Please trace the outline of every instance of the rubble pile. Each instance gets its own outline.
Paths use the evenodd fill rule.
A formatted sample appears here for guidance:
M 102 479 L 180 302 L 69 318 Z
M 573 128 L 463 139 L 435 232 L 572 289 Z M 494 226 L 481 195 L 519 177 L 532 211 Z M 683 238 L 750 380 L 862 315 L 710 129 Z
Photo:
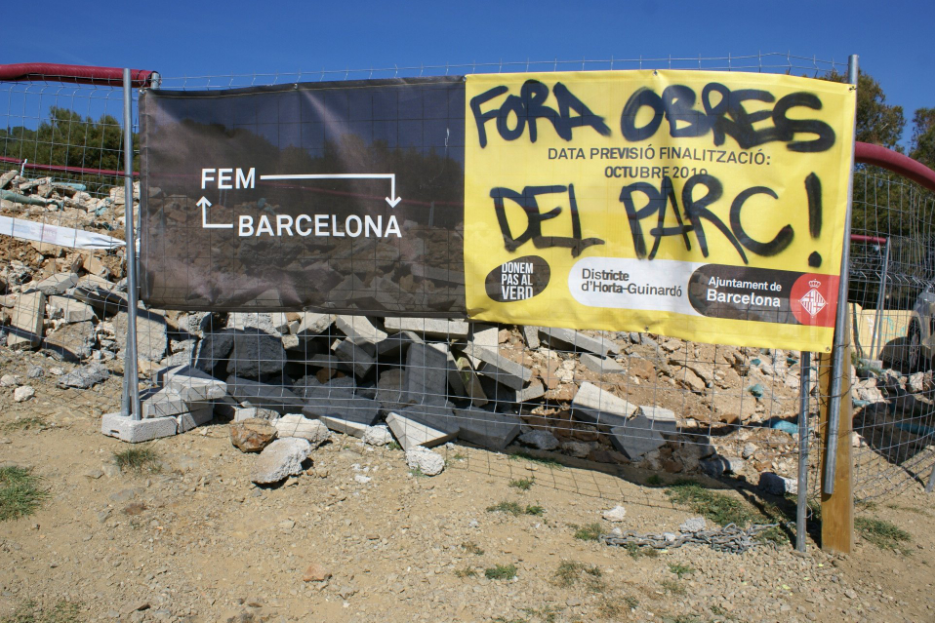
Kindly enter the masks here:
M 397 442 L 422 473 L 438 473 L 445 462 L 426 454 L 428 449 L 454 440 L 499 452 L 516 445 L 532 452 L 554 452 L 601 463 L 634 464 L 671 473 L 703 472 L 716 477 L 729 473 L 756 480 L 763 471 L 791 477 L 796 471 L 799 364 L 797 354 L 690 342 L 646 333 L 616 333 L 484 324 L 448 319 L 347 316 L 315 313 L 191 313 L 139 308 L 137 322 L 139 370 L 148 386 L 142 393 L 142 429 L 116 414 L 105 416 L 102 431 L 134 442 L 184 432 L 218 417 L 231 420 L 232 443 L 243 450 L 263 453 L 275 444 L 284 464 L 267 465 L 261 480 L 292 471 L 333 433 L 352 436 L 371 446 Z M 5 238 L 0 246 L 0 343 L 11 349 L 37 349 L 78 367 L 58 380 L 64 386 L 87 388 L 106 379 L 111 371 L 122 373 L 128 321 L 126 292 L 118 253 L 75 251 Z M 59 213 L 76 227 L 107 229 L 123 219 L 123 188 L 100 200 L 69 185 L 19 178 L 13 171 L 0 177 L 4 212 L 47 218 L 49 212 Z M 901 416 L 893 410 L 924 410 L 922 392 L 932 387 L 931 375 L 905 377 L 889 369 L 881 375 L 867 375 L 854 386 L 854 398 L 864 417 L 893 429 Z

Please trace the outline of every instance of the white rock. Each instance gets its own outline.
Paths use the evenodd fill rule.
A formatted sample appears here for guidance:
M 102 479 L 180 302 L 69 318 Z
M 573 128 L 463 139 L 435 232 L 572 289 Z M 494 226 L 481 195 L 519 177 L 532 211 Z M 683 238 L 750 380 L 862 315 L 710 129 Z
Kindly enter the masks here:
M 706 529 L 706 521 L 704 517 L 694 517 L 688 519 L 682 523 L 679 529 L 684 533 L 694 533 L 702 531 Z
M 626 515 L 626 508 L 620 505 L 617 505 L 612 509 L 605 511 L 602 516 L 605 520 L 612 522 L 622 522 Z
M 234 408 L 234 421 L 237 422 L 248 419 L 255 418 L 273 421 L 279 419 L 280 415 L 278 412 L 268 409 L 253 407 L 247 407 L 243 408 Z
M 429 476 L 434 476 L 439 474 L 444 470 L 445 462 L 442 456 L 426 448 L 417 446 L 406 452 L 407 463 L 410 469 L 417 469 L 423 474 Z
M 523 444 L 541 450 L 554 450 L 559 447 L 560 442 L 551 432 L 540 430 L 532 430 L 519 436 L 518 440 Z
M 20 378 L 14 375 L 10 374 L 5 374 L 0 377 L 0 387 L 17 387 L 20 383 Z
M 392 433 L 389 430 L 385 425 L 378 425 L 376 426 L 370 426 L 365 429 L 362 439 L 365 444 L 377 446 L 383 446 L 393 441 Z
M 14 398 L 15 402 L 24 402 L 35 396 L 35 391 L 32 387 L 28 386 L 17 387 L 14 391 Z
M 279 482 L 291 475 L 296 475 L 302 472 L 302 463 L 313 449 L 308 440 L 299 438 L 288 438 L 286 439 L 278 439 L 264 449 L 260 454 L 255 464 L 251 479 L 255 484 L 271 484 Z
M 301 414 L 288 414 L 272 422 L 277 429 L 279 438 L 300 438 L 308 440 L 314 449 L 329 439 L 331 434 L 328 428 L 321 421 L 309 419 Z
M 372 479 L 371 477 L 365 476 L 361 474 L 357 474 L 354 478 L 355 481 L 360 484 L 365 484 L 369 483 Z

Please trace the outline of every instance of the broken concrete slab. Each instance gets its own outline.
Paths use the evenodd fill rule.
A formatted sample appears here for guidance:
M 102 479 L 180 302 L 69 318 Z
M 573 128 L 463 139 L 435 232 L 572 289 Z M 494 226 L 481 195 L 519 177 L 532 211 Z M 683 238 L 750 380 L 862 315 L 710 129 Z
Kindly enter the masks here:
M 64 324 L 47 335 L 43 342 L 43 349 L 52 353 L 55 358 L 70 361 L 80 361 L 90 358 L 97 343 L 97 336 L 94 323 L 89 320 L 70 324 Z
M 458 438 L 483 448 L 495 451 L 502 451 L 519 435 L 522 422 L 519 417 L 478 409 L 454 409 L 454 421 L 459 429 Z
M 296 438 L 289 438 L 285 439 L 278 439 L 262 450 L 256 461 L 250 479 L 256 484 L 273 484 L 279 482 L 292 475 L 299 475 L 303 470 L 302 463 L 309 455 L 312 449 L 311 445 L 306 439 Z
M 89 305 L 70 297 L 52 295 L 48 298 L 47 303 L 51 319 L 63 319 L 68 323 L 75 323 L 95 320 L 97 317 L 93 308 Z
M 636 460 L 648 453 L 659 448 L 666 443 L 666 439 L 657 431 L 652 429 L 650 421 L 644 415 L 638 414 L 621 426 L 614 426 L 610 429 L 611 443 L 618 451 L 623 453 L 631 460 Z
M 125 310 L 129 308 L 124 296 L 114 290 L 114 285 L 106 280 L 92 275 L 87 275 L 79 280 L 72 293 L 75 298 L 97 309 L 109 314 L 115 313 L 119 310 Z
M 388 332 L 411 331 L 421 335 L 450 339 L 455 338 L 466 338 L 469 333 L 470 326 L 467 321 L 438 318 L 409 318 L 387 317 L 384 323 Z
M 372 425 L 379 417 L 381 406 L 379 402 L 370 399 L 354 396 L 349 397 L 311 398 L 306 400 L 304 405 L 300 410 L 306 416 L 312 418 L 329 417 L 356 422 L 361 424 Z
M 365 377 L 373 367 L 375 362 L 373 358 L 362 348 L 349 339 L 337 340 L 332 344 L 332 349 L 338 358 L 350 366 L 356 376 L 361 377 Z
M 250 329 L 240 333 L 235 333 L 233 345 L 227 365 L 227 372 L 242 378 L 258 379 L 265 376 L 281 373 L 287 361 L 287 356 L 279 336 L 267 334 L 255 329 Z
M 533 350 L 539 349 L 541 345 L 539 334 L 539 326 L 524 325 L 522 329 L 524 337 L 527 347 Z
M 580 361 L 588 369 L 598 374 L 624 374 L 626 370 L 614 360 L 609 358 L 603 358 L 583 352 L 580 356 Z
M 47 296 L 58 295 L 62 295 L 68 290 L 76 286 L 79 279 L 78 275 L 70 272 L 64 273 L 57 273 L 33 285 L 29 290 L 38 290 Z
M 415 333 L 411 331 L 402 331 L 387 337 L 376 345 L 376 356 L 385 358 L 400 353 L 400 357 L 412 343 L 416 343 L 421 344 L 425 342 Z
M 409 409 L 404 409 L 399 412 L 392 412 L 387 416 L 386 420 L 394 436 L 405 451 L 421 446 L 429 447 L 441 444 L 456 437 L 460 428 L 453 422 L 453 418 L 447 418 L 450 421 L 444 421 L 446 418 L 427 418 L 423 414 L 413 413 Z
M 106 381 L 110 376 L 110 371 L 100 363 L 95 362 L 86 366 L 76 369 L 69 373 L 59 377 L 58 384 L 64 387 L 71 387 L 81 389 L 87 389 L 99 383 Z
M 335 326 L 356 344 L 368 343 L 375 345 L 388 337 L 388 334 L 374 326 L 372 322 L 365 316 L 358 316 L 338 315 L 335 320 Z
M 305 401 L 282 385 L 272 385 L 231 375 L 226 380 L 228 391 L 236 400 L 243 404 L 249 403 L 249 406 L 262 407 L 276 411 L 281 414 L 289 412 L 297 412 L 305 405 Z
M 312 335 L 317 335 L 326 332 L 335 320 L 334 314 L 322 314 L 311 312 L 304 312 L 300 314 L 299 324 L 295 332 L 296 336 L 305 334 Z
M 166 369 L 157 373 L 157 382 L 161 382 L 164 387 L 174 389 L 186 400 L 190 402 L 205 402 L 217 400 L 227 396 L 227 383 L 213 377 L 190 365 L 184 365 Z
M 250 419 L 260 419 L 272 422 L 280 418 L 280 413 L 274 410 L 257 407 L 234 407 L 233 419 L 236 423 Z
M 453 394 L 462 396 L 466 395 L 466 389 L 461 378 L 460 371 L 447 343 L 431 343 L 430 347 L 435 349 L 444 354 L 447 360 L 446 365 L 447 371 L 448 385 Z
M 560 443 L 557 437 L 550 432 L 541 430 L 533 430 L 524 433 L 519 436 L 519 442 L 523 444 L 539 450 L 543 450 L 547 451 L 554 450 L 559 447 Z
M 308 440 L 314 449 L 319 446 L 330 438 L 330 432 L 325 424 L 316 419 L 310 419 L 305 417 L 301 414 L 287 414 L 273 422 L 273 424 L 277 430 L 279 438 L 285 438 L 294 437 Z
M 176 435 L 178 431 L 178 423 L 175 417 L 167 417 L 136 420 L 116 412 L 105 414 L 102 418 L 101 431 L 103 435 L 114 437 L 129 443 L 140 443 Z
M 425 344 L 411 344 L 408 351 L 406 363 L 404 389 L 407 394 L 406 400 L 414 402 L 424 401 L 425 397 L 440 397 L 444 398 L 447 394 L 448 376 L 448 362 L 446 353 Z
M 540 335 L 552 348 L 579 352 L 584 351 L 596 354 L 605 358 L 609 352 L 618 352 L 617 346 L 608 339 L 591 337 L 575 330 L 559 328 L 539 327 Z
M 487 404 L 488 400 L 482 386 L 480 378 L 476 374 L 470 361 L 467 357 L 460 357 L 455 361 L 460 374 L 465 396 L 471 399 L 472 406 L 477 407 L 481 407 Z
M 624 426 L 629 418 L 637 412 L 637 406 L 589 382 L 581 384 L 572 402 L 572 414 L 579 420 L 594 424 L 610 426 Z
M 180 434 L 188 431 L 200 426 L 206 425 L 212 421 L 214 412 L 214 407 L 213 403 L 204 403 L 199 405 L 194 405 L 190 411 L 177 415 L 176 419 L 178 423 L 178 433 Z
M 190 403 L 181 396 L 175 389 L 163 388 L 155 391 L 148 390 L 141 393 L 142 418 L 154 418 L 172 416 L 176 416 L 190 410 Z
M 649 423 L 652 429 L 662 433 L 674 434 L 678 432 L 678 421 L 673 411 L 657 406 L 640 405 L 638 408 L 638 414 L 644 416 Z
M 524 388 L 517 390 L 499 383 L 488 377 L 482 377 L 480 380 L 484 393 L 490 401 L 499 402 L 503 402 L 518 403 L 536 399 L 545 395 L 546 390 L 542 382 L 538 379 L 534 379 L 529 385 Z
M 162 360 L 167 350 L 168 345 L 167 326 L 165 318 L 161 315 L 152 311 L 146 310 L 140 307 L 137 312 L 136 330 L 137 334 L 137 354 L 140 359 L 157 362 Z M 126 311 L 121 311 L 114 317 L 113 322 L 118 348 L 122 350 L 126 349 L 129 316 Z
M 483 364 L 478 371 L 482 375 L 492 378 L 500 383 L 516 390 L 522 390 L 532 377 L 532 370 L 499 354 L 495 349 L 475 345 L 465 353 L 480 360 Z
M 222 331 L 206 333 L 200 343 L 195 361 L 195 367 L 206 372 L 212 372 L 221 361 L 226 361 L 234 345 L 234 333 L 230 331 Z
M 364 423 L 331 416 L 319 416 L 318 419 L 332 431 L 352 436 L 358 438 L 362 438 L 365 433 L 371 426 Z
M 42 339 L 43 331 L 43 320 L 45 315 L 46 295 L 38 291 L 20 294 L 12 313 L 10 325 L 8 329 L 7 346 L 12 349 L 28 349 L 39 345 Z

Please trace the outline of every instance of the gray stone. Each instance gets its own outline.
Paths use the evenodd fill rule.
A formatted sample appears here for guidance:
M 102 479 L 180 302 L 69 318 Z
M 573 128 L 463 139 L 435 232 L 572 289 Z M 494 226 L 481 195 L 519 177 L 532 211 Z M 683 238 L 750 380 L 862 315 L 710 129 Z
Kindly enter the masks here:
M 12 349 L 26 349 L 38 346 L 42 338 L 46 301 L 46 297 L 44 293 L 38 291 L 19 295 L 11 315 L 11 321 L 8 329 L 7 346 Z
M 522 329 L 525 341 L 528 348 L 535 350 L 540 348 L 541 344 L 539 336 L 539 326 L 524 325 Z
M 355 396 L 342 397 L 337 395 L 330 398 L 310 398 L 306 400 L 301 410 L 304 415 L 311 418 L 319 418 L 325 416 L 351 421 L 366 425 L 372 425 L 380 415 L 380 403 L 374 400 Z
M 233 418 L 235 422 L 239 422 L 249 419 L 261 419 L 267 421 L 275 421 L 280 417 L 280 413 L 274 410 L 256 407 L 238 407 L 234 409 Z
M 602 337 L 594 338 L 574 330 L 559 328 L 552 328 L 540 327 L 540 334 L 551 347 L 557 349 L 563 349 L 577 352 L 586 351 L 605 358 L 610 351 L 615 353 L 619 350 L 614 343 Z
M 446 358 L 446 363 L 448 386 L 453 394 L 462 396 L 466 395 L 466 390 L 457 364 L 447 344 L 443 343 L 431 343 L 430 347 L 435 349 L 444 354 Z
M 198 349 L 198 353 L 195 360 L 195 367 L 206 372 L 212 372 L 219 362 L 227 359 L 234 345 L 234 333 L 227 331 L 213 333 L 207 333 L 201 341 Z
M 596 445 L 586 442 L 571 440 L 561 442 L 561 450 L 565 453 L 578 458 L 587 458 Z
M 612 359 L 606 358 L 602 358 L 583 352 L 580 356 L 580 361 L 590 370 L 598 374 L 625 374 L 625 369 Z
M 330 354 L 317 354 L 307 361 L 307 365 L 314 367 L 331 370 L 333 375 L 334 371 L 351 372 L 351 367 L 340 359 Z
M 412 343 L 423 344 L 424 342 L 417 334 L 411 331 L 403 331 L 389 336 L 376 345 L 376 356 L 385 358 L 405 351 Z
M 336 317 L 335 324 L 337 328 L 341 331 L 356 344 L 368 343 L 374 345 L 387 338 L 388 334 L 374 326 L 372 322 L 365 316 L 350 316 L 340 315 Z
M 41 378 L 45 375 L 45 371 L 42 367 L 30 364 L 27 367 L 27 377 L 32 379 Z
M 450 419 L 447 423 L 444 418 L 428 417 L 420 413 L 414 413 L 408 410 L 402 410 L 398 413 L 393 412 L 388 415 L 386 419 L 391 430 L 403 449 L 407 451 L 418 446 L 433 446 L 441 444 L 454 438 L 458 433 L 459 429 Z
M 778 496 L 789 495 L 796 495 L 798 485 L 797 480 L 783 477 L 771 472 L 764 472 L 760 474 L 758 488 L 770 494 Z
M 101 364 L 95 362 L 83 367 L 76 369 L 69 373 L 63 375 L 58 378 L 58 384 L 64 387 L 70 387 L 82 389 L 87 389 L 99 383 L 106 381 L 110 376 L 109 370 Z
M 322 314 L 310 312 L 305 312 L 301 314 L 299 324 L 295 332 L 297 336 L 305 334 L 313 336 L 324 333 L 335 322 L 335 316 L 331 314 Z
M 455 361 L 460 374 L 465 396 L 471 399 L 472 406 L 477 407 L 481 407 L 487 404 L 488 400 L 482 386 L 480 378 L 476 375 L 470 361 L 467 357 L 460 357 Z
M 32 387 L 28 386 L 20 386 L 15 389 L 13 395 L 15 402 L 19 403 L 27 401 L 35 396 L 36 392 Z
M 178 421 L 173 417 L 169 417 L 134 420 L 119 413 L 107 413 L 102 418 L 101 433 L 107 436 L 111 436 L 130 443 L 139 443 L 176 435 L 178 431 Z
M 96 320 L 97 316 L 93 308 L 89 305 L 75 299 L 63 296 L 49 296 L 47 303 L 50 314 L 53 319 L 60 318 L 64 319 L 67 323 L 73 323 Z
M 214 407 L 212 403 L 193 405 L 190 411 L 178 414 L 176 418 L 178 425 L 178 433 L 183 433 L 211 422 L 213 418 L 214 411 Z
M 479 369 L 479 373 L 513 389 L 520 390 L 529 382 L 532 376 L 532 370 L 501 355 L 495 350 L 489 348 L 476 346 L 469 349 L 468 355 L 483 361 L 483 366 Z
M 190 406 L 189 401 L 185 400 L 175 389 L 163 388 L 154 392 L 150 391 L 141 395 L 142 418 L 156 418 L 170 416 L 175 416 L 190 411 Z
M 406 363 L 404 388 L 410 401 L 422 401 L 426 396 L 443 397 L 447 396 L 448 370 L 448 363 L 446 354 L 424 344 L 411 344 L 408 350 Z
M 471 339 L 469 345 L 469 351 L 472 344 L 476 346 L 489 348 L 495 351 L 499 345 L 499 326 L 480 323 L 471 324 Z
M 621 505 L 616 505 L 614 508 L 607 510 L 602 513 L 602 518 L 607 521 L 618 523 L 624 521 L 626 514 L 626 508 Z
M 445 464 L 444 458 L 440 455 L 424 447 L 416 446 L 411 449 L 406 451 L 406 458 L 408 467 L 412 470 L 416 470 L 423 475 L 428 476 L 434 476 L 439 474 L 444 470 Z
M 666 443 L 665 438 L 657 431 L 652 429 L 649 421 L 645 416 L 636 415 L 621 426 L 613 426 L 610 431 L 612 445 L 630 459 L 635 460 L 652 451 L 657 449 Z
M 276 313 L 252 312 L 235 312 L 228 315 L 227 329 L 232 329 L 238 332 L 253 333 L 261 333 L 273 336 L 277 338 L 281 338 L 281 329 L 285 329 L 286 324 L 284 314 Z
M 572 413 L 579 420 L 599 425 L 616 426 L 624 426 L 630 416 L 636 413 L 637 407 L 627 400 L 618 397 L 608 391 L 604 390 L 589 382 L 581 384 L 572 402 Z
M 249 406 L 261 407 L 274 410 L 280 413 L 295 412 L 301 410 L 305 404 L 304 400 L 282 385 L 272 385 L 231 375 L 226 380 L 228 391 L 239 403 L 249 403 Z
M 279 438 L 286 438 L 295 437 L 305 439 L 309 441 L 313 449 L 319 446 L 330 438 L 330 432 L 325 424 L 317 420 L 309 419 L 300 414 L 287 414 L 272 423 L 277 429 Z
M 377 426 L 372 426 L 365 429 L 361 438 L 365 444 L 377 446 L 383 446 L 392 442 L 393 438 L 391 431 L 384 425 L 379 425 Z
M 661 407 L 655 406 L 640 405 L 638 408 L 638 414 L 644 416 L 650 424 L 650 428 L 661 433 L 673 434 L 678 432 L 678 421 L 673 411 Z
M 706 530 L 707 527 L 705 517 L 700 516 L 687 519 L 679 527 L 680 532 L 685 533 L 690 533 L 692 534 Z
M 550 432 L 541 430 L 532 430 L 520 435 L 518 439 L 520 443 L 534 448 L 540 450 L 549 451 L 557 449 L 560 443 L 557 437 Z
M 494 451 L 502 451 L 519 435 L 521 422 L 518 417 L 477 409 L 454 409 L 454 423 L 459 427 L 458 438 L 483 448 Z
M 352 436 L 358 438 L 362 438 L 366 432 L 371 426 L 367 424 L 341 418 L 329 416 L 319 416 L 318 420 L 324 424 L 332 431 Z
M 269 335 L 253 329 L 249 332 L 234 335 L 234 343 L 227 366 L 227 372 L 242 378 L 258 379 L 262 377 L 281 373 L 287 361 L 287 356 L 279 336 Z
M 37 283 L 30 289 L 38 290 L 47 296 L 58 295 L 62 295 L 68 290 L 76 286 L 79 278 L 77 274 L 73 273 L 57 273 L 44 280 Z
M 448 339 L 455 338 L 467 338 L 469 331 L 469 324 L 463 320 L 436 318 L 407 318 L 387 317 L 384 322 L 385 329 L 392 332 L 411 331 L 417 334 Z
M 544 385 L 539 379 L 535 379 L 526 387 L 520 390 L 516 390 L 496 382 L 492 379 L 488 377 L 482 377 L 481 383 L 484 393 L 490 401 L 496 402 L 505 402 L 518 403 L 536 399 L 542 397 L 546 391 Z
M 330 380 L 326 383 L 322 383 L 314 376 L 309 375 L 298 380 L 294 383 L 292 391 L 303 398 L 308 399 L 353 398 L 355 394 L 356 382 L 352 377 L 334 378 Z
M 163 359 L 168 347 L 167 325 L 164 317 L 154 312 L 140 308 L 137 312 L 136 330 L 137 334 L 137 354 L 139 359 L 157 362 Z M 128 316 L 126 312 L 121 311 L 114 317 L 113 322 L 118 348 L 125 351 L 127 342 Z
M 362 348 L 348 339 L 343 340 L 337 340 L 333 343 L 332 348 L 338 358 L 350 366 L 356 376 L 361 377 L 365 377 L 373 367 L 375 362 L 373 358 Z
M 262 450 L 255 463 L 251 478 L 252 482 L 259 484 L 273 484 L 279 482 L 292 475 L 298 475 L 303 471 L 302 464 L 311 452 L 312 447 L 308 440 L 299 438 L 288 438 L 286 439 L 278 439 Z
M 128 305 L 124 296 L 114 290 L 114 285 L 104 279 L 91 275 L 87 275 L 79 280 L 71 295 L 78 300 L 89 304 L 95 308 L 109 314 L 128 309 Z
M 190 365 L 184 365 L 166 369 L 163 374 L 157 374 L 157 380 L 162 383 L 166 388 L 170 388 L 176 391 L 186 400 L 190 402 L 205 402 L 217 400 L 227 396 L 227 384 Z
M 90 358 L 97 343 L 97 337 L 94 323 L 91 320 L 69 324 L 64 324 L 47 335 L 43 342 L 43 350 L 50 352 L 55 358 L 70 361 L 78 361 Z

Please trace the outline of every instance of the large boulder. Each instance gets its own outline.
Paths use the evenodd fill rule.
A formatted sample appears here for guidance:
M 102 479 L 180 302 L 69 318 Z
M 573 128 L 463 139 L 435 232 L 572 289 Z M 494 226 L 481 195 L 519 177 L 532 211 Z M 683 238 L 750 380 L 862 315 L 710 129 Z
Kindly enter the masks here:
M 257 418 L 251 418 L 230 424 L 230 435 L 232 444 L 243 452 L 260 452 L 277 438 L 277 429 L 269 421 Z
M 251 479 L 255 484 L 273 484 L 281 481 L 291 475 L 297 475 L 303 471 L 302 463 L 308 456 L 312 449 L 311 445 L 307 439 L 294 438 L 278 439 L 264 449 L 256 461 Z

